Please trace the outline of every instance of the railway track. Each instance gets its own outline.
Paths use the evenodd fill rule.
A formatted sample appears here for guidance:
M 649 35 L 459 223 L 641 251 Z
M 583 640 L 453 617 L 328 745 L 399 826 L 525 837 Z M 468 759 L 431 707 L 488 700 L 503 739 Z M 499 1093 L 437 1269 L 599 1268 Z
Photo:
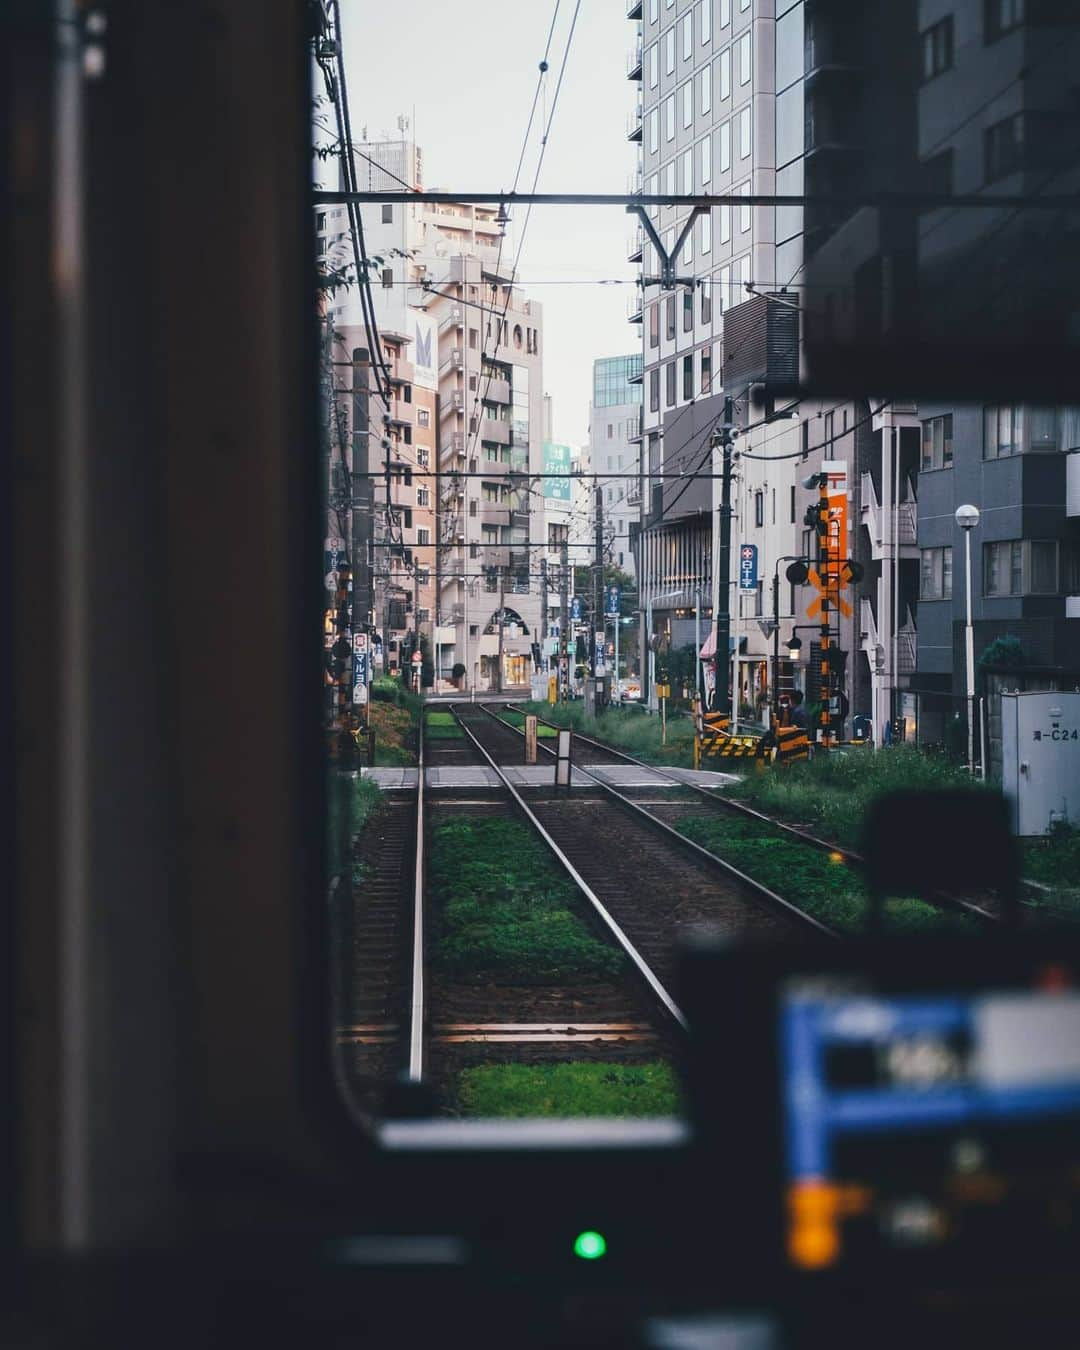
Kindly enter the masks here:
M 427 1086 L 433 1099 L 452 1109 L 460 1072 L 477 1065 L 585 1062 L 638 1065 L 679 1055 L 684 1019 L 669 992 L 645 961 L 618 938 L 597 910 L 588 887 L 574 880 L 581 916 L 606 943 L 622 946 L 627 974 L 556 983 L 516 983 L 490 976 L 479 979 L 448 973 L 439 959 L 439 916 L 435 897 L 426 894 L 428 852 L 434 832 L 446 819 L 517 819 L 522 813 L 513 786 L 463 726 L 461 737 L 422 738 L 416 787 L 390 793 L 360 838 L 356 860 L 359 868 L 344 937 L 347 974 L 337 1038 L 345 1075 L 357 1105 L 378 1112 L 391 1085 L 403 1076 Z M 478 763 L 494 770 L 498 786 L 455 788 L 431 795 L 424 785 L 426 767 L 475 767 Z
M 723 796 L 711 789 L 676 777 L 657 766 L 575 731 L 573 740 L 588 747 L 588 759 L 579 761 L 582 767 L 632 764 L 664 780 L 664 790 L 672 794 L 671 802 L 655 801 L 648 804 L 657 818 L 669 824 L 675 819 L 702 818 L 719 814 L 755 822 L 765 830 L 826 855 L 834 862 L 840 862 L 859 873 L 865 864 L 862 854 L 820 837 L 811 832 L 769 816 L 745 804 Z M 962 897 L 940 894 L 933 902 L 943 909 L 951 910 L 966 916 L 981 926 L 994 926 L 1001 922 L 1002 915 L 998 910 Z M 687 801 L 694 801 L 698 809 L 686 809 Z M 543 725 L 558 727 L 539 718 Z
M 652 967 L 670 979 L 675 941 L 681 928 L 703 922 L 715 923 L 737 938 L 783 939 L 832 936 L 830 930 L 780 896 L 679 833 L 639 803 L 577 766 L 573 797 L 530 798 L 528 808 L 549 833 L 565 857 Z M 486 753 L 519 759 L 522 736 L 484 705 L 462 715 Z M 588 788 L 582 791 L 582 777 L 588 777 Z

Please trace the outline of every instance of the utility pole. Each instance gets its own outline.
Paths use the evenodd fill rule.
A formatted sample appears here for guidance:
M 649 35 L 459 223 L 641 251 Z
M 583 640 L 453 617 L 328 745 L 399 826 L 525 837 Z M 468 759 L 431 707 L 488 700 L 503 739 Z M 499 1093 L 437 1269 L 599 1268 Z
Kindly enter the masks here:
M 597 642 L 597 625 L 603 625 L 602 600 L 603 588 L 603 491 L 598 478 L 595 490 L 595 557 L 593 579 L 593 605 L 592 648 L 593 652 L 592 671 L 594 677 L 599 675 L 599 667 L 602 654 L 602 642 Z
M 421 635 L 419 615 L 419 566 L 414 553 L 414 598 L 413 602 L 414 624 L 414 651 L 421 652 Z M 423 663 L 421 654 L 421 662 L 417 668 L 417 683 L 415 692 L 419 694 L 423 689 L 422 680 Z
M 730 665 L 731 588 L 730 582 L 731 508 L 731 475 L 734 420 L 734 402 L 731 396 L 726 396 L 724 404 L 723 423 L 713 438 L 713 446 L 719 446 L 722 452 L 722 488 L 720 512 L 720 540 L 717 564 L 719 588 L 716 649 L 716 709 L 719 714 L 729 717 L 731 710 L 729 675 Z
M 546 556 L 542 556 L 540 562 L 541 616 L 541 642 L 545 643 L 548 636 L 548 609 L 547 605 L 548 587 L 548 568 Z
M 560 697 L 564 702 L 568 695 L 569 678 L 568 651 L 569 606 L 568 599 L 569 575 L 568 542 L 564 537 L 560 546 L 560 620 L 558 673 Z
M 498 665 L 496 683 L 496 689 L 500 695 L 503 691 L 503 655 L 505 620 L 505 579 L 503 566 L 501 561 L 498 565 L 499 593 L 498 640 Z

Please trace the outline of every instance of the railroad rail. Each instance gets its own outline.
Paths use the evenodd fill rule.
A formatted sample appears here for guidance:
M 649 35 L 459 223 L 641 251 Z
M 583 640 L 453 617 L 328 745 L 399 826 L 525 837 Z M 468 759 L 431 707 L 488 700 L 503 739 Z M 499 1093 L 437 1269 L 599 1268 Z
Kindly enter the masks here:
M 859 852 L 820 837 L 800 827 L 777 819 L 701 785 L 665 773 L 664 769 L 574 730 L 574 739 L 589 746 L 592 753 L 600 755 L 599 763 L 629 763 L 649 771 L 664 780 L 665 786 L 682 789 L 709 803 L 712 809 L 753 820 L 767 828 L 842 861 L 856 870 L 861 870 L 866 862 Z M 934 902 L 945 908 L 954 909 L 985 925 L 995 925 L 1001 922 L 1000 915 L 971 900 L 942 893 Z M 558 729 L 558 725 L 538 717 L 539 723 Z M 520 714 L 523 710 L 516 705 L 508 705 Z M 575 769 L 583 771 L 579 763 Z
M 837 933 L 801 909 L 717 855 L 683 835 L 628 796 L 604 781 L 579 763 L 574 771 L 578 781 L 583 776 L 606 798 L 618 806 L 622 816 L 629 815 L 655 835 L 659 835 L 670 849 L 689 856 L 696 865 L 707 873 L 713 888 L 721 878 L 728 892 L 735 892 L 742 908 L 749 902 L 772 923 L 761 922 L 760 927 L 780 926 L 818 937 L 838 937 Z M 488 725 L 499 729 L 495 735 L 509 735 L 516 749 L 524 734 L 512 727 L 487 705 L 478 704 L 480 711 L 488 720 Z M 554 758 L 554 751 L 543 745 L 544 753 Z M 600 832 L 594 829 L 592 836 L 595 844 Z M 551 813 L 552 805 L 542 808 L 547 815 Z

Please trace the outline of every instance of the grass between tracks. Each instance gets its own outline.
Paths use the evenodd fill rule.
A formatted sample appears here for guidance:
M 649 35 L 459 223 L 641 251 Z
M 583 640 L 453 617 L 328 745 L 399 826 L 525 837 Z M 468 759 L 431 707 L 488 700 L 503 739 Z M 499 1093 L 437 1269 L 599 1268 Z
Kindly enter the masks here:
M 711 816 L 686 818 L 677 824 L 678 830 L 830 927 L 843 933 L 857 933 L 865 926 L 867 898 L 860 879 L 843 861 L 832 861 L 826 853 L 768 832 L 766 827 L 747 819 Z M 954 911 L 940 908 L 913 898 L 900 898 L 886 902 L 883 925 L 887 931 L 908 933 L 946 929 L 975 931 L 974 921 Z
M 1045 839 L 1023 841 L 1022 868 L 1023 875 L 1052 888 L 1050 893 L 1038 892 L 1026 902 L 1048 919 L 1063 919 L 1073 922 L 1080 922 L 1080 829 L 1062 824 L 1056 826 Z
M 594 938 L 573 909 L 578 899 L 572 883 L 554 870 L 549 854 L 520 821 L 500 819 L 449 819 L 435 828 L 429 859 L 429 877 L 436 901 L 437 929 L 435 963 L 449 975 L 478 979 L 496 978 L 517 984 L 548 984 L 615 976 L 623 969 L 623 957 L 616 949 Z
M 661 725 L 659 717 L 634 707 L 611 707 L 594 718 L 586 718 L 583 700 L 553 705 L 543 702 L 531 702 L 523 705 L 525 709 L 559 726 L 568 727 L 650 763 L 672 767 L 692 767 L 693 725 L 689 716 L 669 717 L 667 724 L 667 745 L 661 745 Z
M 520 730 L 524 728 L 525 714 L 513 709 L 506 709 L 498 715 L 510 726 Z M 537 736 L 541 739 L 555 739 L 558 735 L 558 729 L 542 723 L 538 723 L 537 730 Z
M 488 1117 L 649 1117 L 678 1114 L 681 1108 L 677 1077 L 669 1064 L 654 1061 L 640 1065 L 610 1065 L 580 1062 L 534 1065 L 505 1064 L 474 1067 L 463 1070 L 458 1079 L 458 1108 L 464 1115 Z
M 464 734 L 456 720 L 450 712 L 439 710 L 428 710 L 425 715 L 425 735 L 428 740 L 459 740 L 464 739 Z

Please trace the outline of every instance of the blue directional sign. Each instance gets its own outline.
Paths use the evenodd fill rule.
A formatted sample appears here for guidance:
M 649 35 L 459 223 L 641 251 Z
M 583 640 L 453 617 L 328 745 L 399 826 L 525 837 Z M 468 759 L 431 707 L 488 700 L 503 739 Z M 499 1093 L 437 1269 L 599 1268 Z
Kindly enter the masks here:
M 620 613 L 620 602 L 621 594 L 619 585 L 612 584 L 606 588 L 605 599 L 605 614 L 610 617 L 611 616 L 617 617 Z
M 756 590 L 758 583 L 758 550 L 756 545 L 750 544 L 745 544 L 740 547 L 739 562 L 739 588 L 745 590 Z
M 575 596 L 571 602 L 571 619 L 576 622 L 582 621 L 582 602 L 581 597 Z

